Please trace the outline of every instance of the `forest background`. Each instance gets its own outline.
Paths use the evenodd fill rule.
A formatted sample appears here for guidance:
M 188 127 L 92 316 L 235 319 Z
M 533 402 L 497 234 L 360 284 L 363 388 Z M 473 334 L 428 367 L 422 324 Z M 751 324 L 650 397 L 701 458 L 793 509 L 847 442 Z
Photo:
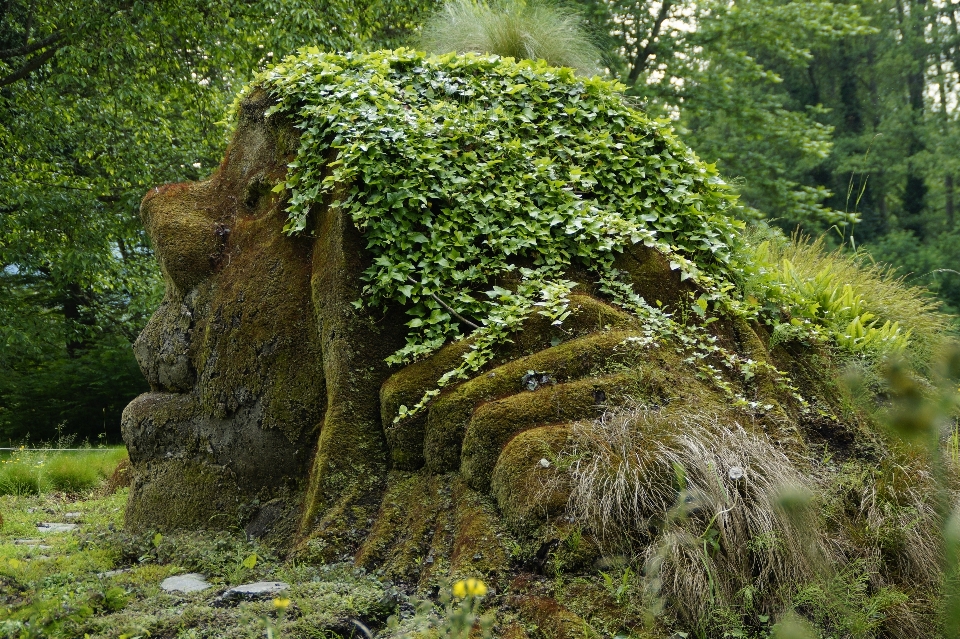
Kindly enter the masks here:
M 129 347 L 162 297 L 162 282 L 138 213 L 140 198 L 152 185 L 205 178 L 217 166 L 227 143 L 226 111 L 236 92 L 259 70 L 306 44 L 328 50 L 361 50 L 416 45 L 418 28 L 439 3 L 434 0 L 97 0 L 0 0 L 0 443 L 47 440 L 67 434 L 84 439 L 118 442 L 120 413 L 130 398 L 147 389 Z M 828 243 L 893 266 L 911 283 L 927 285 L 951 314 L 960 311 L 960 151 L 960 4 L 944 0 L 869 0 L 863 4 L 806 0 L 663 0 L 656 2 L 570 0 L 565 4 L 581 14 L 605 57 L 603 64 L 650 115 L 671 119 L 679 136 L 739 187 L 742 217 L 825 239 Z

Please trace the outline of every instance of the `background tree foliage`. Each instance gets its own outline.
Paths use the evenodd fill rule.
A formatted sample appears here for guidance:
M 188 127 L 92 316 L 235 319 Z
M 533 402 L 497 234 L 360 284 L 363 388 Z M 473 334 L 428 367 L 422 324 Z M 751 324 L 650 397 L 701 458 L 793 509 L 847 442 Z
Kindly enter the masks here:
M 408 44 L 438 0 L 270 0 L 255 3 L 242 0 L 0 0 L 0 438 L 49 438 L 59 426 L 88 438 L 103 432 L 115 439 L 122 406 L 144 386 L 129 347 L 162 294 L 150 249 L 139 223 L 138 200 L 154 184 L 203 178 L 217 165 L 225 144 L 224 112 L 235 92 L 265 65 L 307 43 L 325 50 L 364 50 Z M 960 241 L 956 223 L 960 174 L 957 90 L 960 59 L 959 7 L 945 0 L 875 0 L 860 5 L 848 0 L 659 0 L 569 0 L 584 17 L 606 53 L 607 65 L 651 115 L 672 119 L 680 137 L 740 187 L 743 217 L 765 217 L 789 232 L 797 228 L 849 247 L 864 247 L 876 258 L 898 266 L 914 282 L 928 284 L 952 310 L 960 309 Z
M 745 216 L 768 218 L 788 232 L 829 233 L 831 241 L 867 248 L 876 259 L 896 265 L 915 283 L 924 283 L 939 293 L 949 311 L 960 309 L 960 274 L 955 271 L 960 252 L 955 219 L 958 160 L 957 91 L 960 57 L 959 5 L 945 0 L 877 0 L 859 4 L 850 1 L 776 0 L 632 2 L 628 0 L 581 1 L 587 16 L 609 40 L 610 66 L 651 111 L 674 118 L 683 138 L 707 161 L 716 161 L 723 175 L 740 182 Z

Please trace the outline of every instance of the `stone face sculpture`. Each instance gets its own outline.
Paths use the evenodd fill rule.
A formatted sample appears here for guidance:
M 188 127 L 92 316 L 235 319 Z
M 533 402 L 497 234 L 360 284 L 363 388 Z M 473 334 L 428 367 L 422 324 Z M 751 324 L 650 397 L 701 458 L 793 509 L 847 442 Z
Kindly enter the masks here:
M 722 408 L 729 400 L 690 373 L 669 348 L 649 348 L 637 319 L 599 299 L 586 281 L 571 299 L 572 316 L 560 328 L 536 317 L 483 373 L 441 394 L 423 414 L 394 424 L 399 405 L 413 405 L 469 347 L 470 339 L 452 344 L 427 359 L 395 371 L 383 359 L 402 345 L 405 332 L 400 313 L 357 310 L 352 303 L 361 296 L 360 275 L 368 260 L 361 235 L 341 212 L 318 206 L 316 231 L 309 237 L 291 237 L 281 232 L 285 221 L 282 199 L 270 191 L 294 158 L 296 133 L 288 121 L 262 115 L 271 102 L 259 91 L 241 104 L 237 131 L 222 165 L 207 182 L 159 186 L 144 197 L 141 213 L 167 281 L 164 300 L 133 348 L 153 391 L 133 400 L 124 413 L 123 429 L 134 470 L 127 520 L 133 527 L 251 526 L 262 534 L 276 524 L 289 541 L 332 535 L 331 548 L 355 553 L 372 527 L 383 526 L 391 497 L 418 500 L 425 495 L 399 487 L 419 483 L 469 495 L 492 520 L 498 518 L 483 499 L 490 493 L 507 519 L 528 525 L 528 515 L 545 505 L 528 494 L 539 459 L 548 458 L 562 446 L 573 421 L 597 417 L 606 408 L 630 401 L 687 401 Z M 643 296 L 672 306 L 693 289 L 653 250 L 638 246 L 625 251 L 619 262 Z M 765 349 L 750 325 L 718 322 L 713 332 L 735 349 L 766 358 Z M 781 405 L 770 383 L 760 375 L 747 390 Z M 545 383 L 532 392 L 522 381 L 527 371 L 546 371 Z M 564 501 L 558 495 L 546 509 L 558 513 Z M 390 473 L 418 473 L 396 482 Z
M 347 197 L 348 185 L 340 184 L 311 206 L 308 233 L 287 235 L 287 199 L 273 187 L 287 179 L 300 147 L 302 130 L 265 90 L 255 88 L 239 103 L 235 134 L 221 165 L 206 182 L 160 186 L 146 194 L 140 210 L 167 284 L 164 300 L 135 344 L 135 354 L 152 389 L 125 408 L 122 427 L 132 466 L 126 520 L 132 530 L 192 528 L 245 529 L 247 534 L 316 561 L 350 560 L 397 581 L 425 586 L 451 576 L 484 576 L 521 598 L 507 601 L 531 624 L 579 627 L 576 615 L 512 578 L 522 571 L 586 570 L 600 557 L 603 533 L 596 521 L 578 520 L 592 505 L 570 508 L 575 481 L 570 471 L 586 445 L 613 458 L 623 453 L 588 426 L 627 410 L 638 411 L 635 432 L 662 433 L 665 441 L 719 425 L 719 434 L 684 441 L 721 442 L 732 433 L 750 445 L 734 450 L 721 480 L 728 503 L 702 522 L 705 531 L 718 522 L 734 540 L 757 507 L 757 521 L 778 521 L 770 480 L 757 472 L 796 478 L 795 460 L 806 458 L 810 442 L 825 443 L 842 455 L 873 455 L 879 444 L 836 388 L 828 353 L 798 342 L 773 346 L 766 328 L 735 313 L 718 313 L 700 324 L 693 307 L 703 291 L 694 279 L 685 279 L 664 254 L 641 243 L 621 247 L 614 265 L 641 298 L 675 315 L 669 331 L 611 303 L 590 274 L 571 267 L 565 277 L 576 281 L 562 325 L 533 313 L 474 375 L 446 386 L 413 416 L 401 409 L 416 405 L 470 351 L 475 335 L 459 340 L 408 366 L 389 366 L 385 360 L 404 345 L 407 332 L 403 308 L 354 304 L 364 296 L 364 272 L 372 261 L 366 240 L 343 207 L 330 205 Z M 762 578 L 776 585 L 786 554 L 749 555 L 745 538 L 738 548 L 725 549 L 735 570 L 760 565 Z M 633 513 L 636 535 L 652 540 L 650 526 L 668 519 L 669 498 L 656 513 Z M 684 496 L 668 462 L 657 480 L 669 495 Z M 790 579 L 802 577 L 805 551 L 797 550 Z M 601 470 L 614 475 L 633 462 L 628 455 Z M 757 577 L 748 571 L 729 582 L 751 584 Z M 748 493 L 756 485 L 768 486 L 768 495 Z M 681 551 L 672 569 L 683 570 Z M 517 285 L 505 276 L 499 286 Z

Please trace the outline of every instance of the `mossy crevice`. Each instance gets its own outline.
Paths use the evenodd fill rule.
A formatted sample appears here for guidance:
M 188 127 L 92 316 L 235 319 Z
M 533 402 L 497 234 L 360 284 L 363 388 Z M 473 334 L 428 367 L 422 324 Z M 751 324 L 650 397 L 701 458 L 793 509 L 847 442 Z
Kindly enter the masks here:
M 321 343 L 323 376 L 326 388 L 326 408 L 312 465 L 300 533 L 306 539 L 317 537 L 337 539 L 331 547 L 338 553 L 358 547 L 379 504 L 389 465 L 387 444 L 381 419 L 379 389 L 389 374 L 385 358 L 403 343 L 402 324 L 393 316 L 355 307 L 354 302 L 363 294 L 361 274 L 369 261 L 362 236 L 342 210 L 329 205 L 318 212 L 312 266 L 312 303 Z
M 461 452 L 461 471 L 468 484 L 476 490 L 486 492 L 490 487 L 491 475 L 503 448 L 510 439 L 524 430 L 545 424 L 570 422 L 575 420 L 599 418 L 609 406 L 616 406 L 643 395 L 642 375 L 630 372 L 586 378 L 571 382 L 547 386 L 534 391 L 523 392 L 482 404 L 473 413 L 466 427 Z
M 422 472 L 410 473 L 393 470 L 389 476 L 381 505 L 373 526 L 355 557 L 356 562 L 388 579 L 416 586 L 419 590 L 426 590 L 449 578 L 482 576 L 495 583 L 508 572 L 509 562 L 504 546 L 505 533 L 500 527 L 499 518 L 490 500 L 473 491 L 455 474 L 438 475 Z
M 425 456 L 427 468 L 434 472 L 444 472 L 459 468 L 461 446 L 469 419 L 478 405 L 516 393 L 523 389 L 522 378 L 530 370 L 547 373 L 552 380 L 559 382 L 578 379 L 597 371 L 629 360 L 634 348 L 628 338 L 638 336 L 630 331 L 612 330 L 603 331 L 572 340 L 508 362 L 491 371 L 473 378 L 451 390 L 441 394 L 429 407 L 425 435 Z

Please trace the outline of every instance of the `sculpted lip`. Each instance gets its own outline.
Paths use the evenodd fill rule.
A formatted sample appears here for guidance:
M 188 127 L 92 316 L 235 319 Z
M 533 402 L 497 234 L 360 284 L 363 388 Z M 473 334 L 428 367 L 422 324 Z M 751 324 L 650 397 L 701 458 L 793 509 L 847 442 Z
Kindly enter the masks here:
M 173 299 L 168 295 L 134 344 L 134 353 L 142 372 L 153 390 L 171 393 L 182 393 L 191 390 L 196 382 L 196 372 L 190 359 L 190 348 L 193 333 L 194 315 L 186 300 L 181 301 Z

